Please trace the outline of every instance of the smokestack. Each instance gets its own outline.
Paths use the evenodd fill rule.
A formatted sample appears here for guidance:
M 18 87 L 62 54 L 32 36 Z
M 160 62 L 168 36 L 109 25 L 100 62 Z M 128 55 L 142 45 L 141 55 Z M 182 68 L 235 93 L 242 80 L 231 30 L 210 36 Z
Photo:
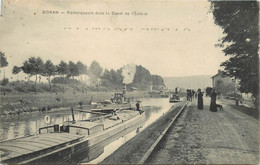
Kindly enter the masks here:
M 127 94 L 126 93 L 126 85 L 127 84 L 123 83 L 123 89 L 122 87 L 123 95 Z

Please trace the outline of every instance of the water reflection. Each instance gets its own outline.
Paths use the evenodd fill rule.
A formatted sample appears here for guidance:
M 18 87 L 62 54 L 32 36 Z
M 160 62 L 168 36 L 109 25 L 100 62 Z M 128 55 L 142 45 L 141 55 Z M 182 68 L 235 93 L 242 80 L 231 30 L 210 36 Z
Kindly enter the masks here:
M 146 121 L 144 127 L 146 127 L 156 120 L 161 116 L 167 112 L 174 104 L 170 104 L 168 98 L 163 98 L 159 99 L 153 98 L 155 99 L 146 99 L 142 100 L 143 108 L 144 112 L 145 110 L 146 117 Z
M 80 163 L 85 164 L 97 164 L 99 163 L 114 152 L 115 151 L 123 144 L 125 143 L 136 135 L 136 133 L 137 132 L 133 131 L 132 132 L 128 134 L 123 136 L 102 148 L 103 149 L 99 150 L 103 152 L 98 156 L 97 156 L 96 160 L 94 157 L 94 159 L 89 161 L 88 159 L 85 159 Z
M 1 118 L 0 131 L 0 141 L 11 139 L 19 137 L 23 137 L 29 135 L 37 134 L 40 127 L 48 126 L 47 125 L 44 121 L 44 117 L 47 115 L 51 116 L 50 117 L 50 122 L 48 125 L 56 124 L 62 123 L 68 121 L 72 121 L 72 118 L 70 109 L 66 109 L 64 110 L 55 110 L 55 112 L 44 113 L 36 114 L 25 114 L 18 116 L 9 116 L 5 118 Z M 76 112 L 75 115 L 76 120 L 83 120 L 88 119 L 93 116 L 90 114 Z
M 49 125 L 62 123 L 66 121 L 72 121 L 71 110 L 69 109 L 65 109 L 61 110 L 56 110 L 53 112 L 36 114 L 32 114 L 17 116 L 6 117 L 1 119 L 0 130 L 0 141 L 13 138 L 22 137 L 28 135 L 37 134 L 39 129 L 40 128 L 48 125 L 44 123 L 44 117 L 49 114 L 51 121 Z M 100 162 L 116 150 L 123 144 L 129 140 L 133 137 L 139 132 L 152 123 L 169 110 L 174 104 L 169 102 L 168 98 L 151 98 L 147 99 L 141 99 L 141 107 L 145 112 L 146 120 L 142 128 L 137 131 L 136 130 L 132 131 L 126 135 L 121 136 L 115 141 L 109 143 L 104 146 L 100 146 L 98 154 L 94 153 L 95 157 L 90 157 L 89 153 L 85 159 L 83 163 L 89 162 L 90 164 L 94 164 Z M 75 112 L 75 120 L 84 120 L 98 115 L 93 115 L 89 113 L 83 113 Z M 99 157 L 96 159 L 94 158 Z
M 101 162 L 107 157 L 132 138 L 137 134 L 143 130 L 168 111 L 169 111 L 171 107 L 176 105 L 176 103 L 172 103 L 170 104 L 168 99 L 166 98 L 162 98 L 158 99 L 155 98 L 151 99 L 146 99 L 142 100 L 142 108 L 145 112 L 146 118 L 146 120 L 143 126 L 127 134 L 122 136 L 118 139 L 107 145 L 99 151 L 101 152 L 102 150 L 102 154 L 98 153 L 101 155 L 94 157 L 96 158 L 92 157 L 94 159 L 92 160 L 88 159 L 90 158 L 89 156 L 84 160 L 80 162 L 83 164 L 97 164 Z

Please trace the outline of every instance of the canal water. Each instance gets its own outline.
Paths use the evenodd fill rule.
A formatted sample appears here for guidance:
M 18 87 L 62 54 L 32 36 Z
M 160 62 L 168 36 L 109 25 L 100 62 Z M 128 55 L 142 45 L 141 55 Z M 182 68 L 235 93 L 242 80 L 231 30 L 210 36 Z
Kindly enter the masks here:
M 22 115 L 18 116 L 17 115 L 4 118 L 1 118 L 0 131 L 0 141 L 11 139 L 36 134 L 38 133 L 39 128 L 50 125 L 55 124 L 59 124 L 68 121 L 72 121 L 71 110 L 69 109 L 58 109 L 54 111 L 46 113 Z M 142 130 L 153 122 L 169 110 L 174 104 L 169 102 L 169 98 L 146 98 L 141 100 L 141 107 L 145 112 L 146 120 L 142 129 Z M 103 148 L 101 154 L 95 159 L 88 163 L 96 163 L 100 162 L 110 154 L 112 153 L 123 144 L 133 137 L 139 132 L 135 131 L 121 137 Z M 83 113 L 75 112 L 75 120 L 82 120 L 91 118 L 94 115 L 87 113 Z M 50 121 L 47 125 L 45 118 L 47 114 L 50 117 Z M 87 162 L 82 161 L 86 164 Z
M 176 105 L 176 103 L 169 103 L 169 99 L 167 98 L 151 98 L 147 99 L 143 99 L 141 104 L 142 106 L 141 108 L 145 111 L 146 119 L 144 124 L 141 129 L 133 131 L 121 137 L 116 140 L 105 146 L 104 147 L 101 154 L 96 158 L 90 161 L 87 158 L 80 163 L 85 164 L 97 164 L 101 162 L 115 151 L 121 146 L 128 141 L 147 127 L 168 111 L 169 111 L 171 107 Z

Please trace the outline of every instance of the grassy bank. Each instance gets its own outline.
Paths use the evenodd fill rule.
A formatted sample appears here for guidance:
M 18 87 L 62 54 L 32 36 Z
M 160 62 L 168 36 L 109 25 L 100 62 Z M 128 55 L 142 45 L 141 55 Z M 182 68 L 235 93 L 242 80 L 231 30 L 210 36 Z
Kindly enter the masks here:
M 177 114 L 178 110 L 183 106 L 185 102 L 180 102 L 176 107 L 172 107 L 171 110 L 152 124 L 145 129 L 133 138 L 127 142 L 111 155 L 101 162 L 101 164 L 131 164 L 135 164 L 139 162 L 139 161 L 150 147 L 160 135 L 161 133 L 171 121 L 173 117 Z
M 85 105 L 91 104 L 90 103 L 90 101 L 99 101 L 103 100 L 110 99 L 114 92 L 93 92 L 83 93 L 79 92 L 75 94 L 71 92 L 72 93 L 64 93 L 66 94 L 61 93 L 53 94 L 48 93 L 44 93 L 32 94 L 34 93 L 14 94 L 2 95 L 1 98 L 1 113 L 0 111 L 1 116 L 9 115 L 14 114 L 26 113 L 37 112 L 41 111 L 50 110 L 54 108 L 74 106 L 79 104 L 79 102 L 81 102 Z M 132 92 L 128 92 L 125 97 L 132 98 L 138 98 L 149 97 L 148 93 L 144 91 L 136 91 Z
M 241 112 L 252 117 L 254 117 L 254 118 L 259 120 L 259 110 L 257 106 L 253 103 L 253 101 L 250 102 L 246 100 L 242 102 L 245 104 L 238 103 L 240 104 L 238 105 L 236 105 L 235 100 L 221 99 L 217 101 L 221 102 L 219 103 L 221 104 L 229 106 L 236 110 Z

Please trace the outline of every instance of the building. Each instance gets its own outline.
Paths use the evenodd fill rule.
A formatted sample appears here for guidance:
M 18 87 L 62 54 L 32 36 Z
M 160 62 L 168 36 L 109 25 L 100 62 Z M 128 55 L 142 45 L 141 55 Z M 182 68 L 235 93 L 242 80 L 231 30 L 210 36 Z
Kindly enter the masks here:
M 215 75 L 211 77 L 212 81 L 212 87 L 216 89 L 217 93 L 224 95 L 231 93 L 237 93 L 238 83 L 238 81 L 234 78 L 227 76 L 225 76 L 221 70 L 218 70 L 218 73 Z

